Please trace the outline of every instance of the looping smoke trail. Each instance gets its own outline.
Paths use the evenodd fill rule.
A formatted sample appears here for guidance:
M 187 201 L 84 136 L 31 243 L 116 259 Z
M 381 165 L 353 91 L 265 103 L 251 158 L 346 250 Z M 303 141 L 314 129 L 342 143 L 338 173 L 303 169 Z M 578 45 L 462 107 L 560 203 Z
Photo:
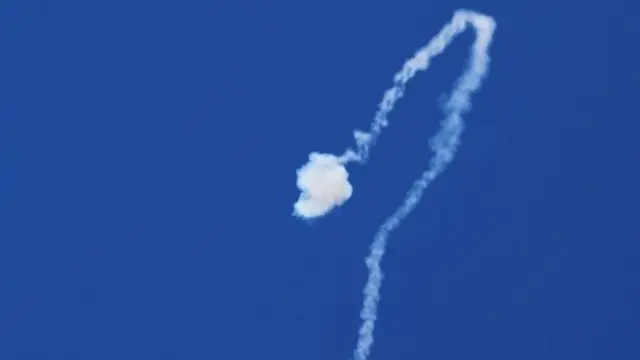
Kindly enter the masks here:
M 444 107 L 446 115 L 439 131 L 431 140 L 431 147 L 435 154 L 430 162 L 430 166 L 414 184 L 408 192 L 402 205 L 383 224 L 374 238 L 366 264 L 369 270 L 369 276 L 364 291 L 365 296 L 361 314 L 362 324 L 359 331 L 359 337 L 354 355 L 356 360 L 366 360 L 374 340 L 373 336 L 383 275 L 380 266 L 385 250 L 388 236 L 415 207 L 427 186 L 442 172 L 447 164 L 452 160 L 460 142 L 460 136 L 464 127 L 461 115 L 470 109 L 470 95 L 480 87 L 482 79 L 487 74 L 489 59 L 488 52 L 495 26 L 494 20 L 487 16 L 469 11 L 461 10 L 456 12 L 451 22 L 423 48 L 418 51 L 415 56 L 407 61 L 402 69 L 395 77 L 395 85 L 386 92 L 369 133 L 355 132 L 358 149 L 358 153 L 348 150 L 345 157 L 362 162 L 366 162 L 371 148 L 387 123 L 386 117 L 390 113 L 398 99 L 402 97 L 407 83 L 417 72 L 428 68 L 430 60 L 444 51 L 454 37 L 463 31 L 469 23 L 476 29 L 477 37 L 471 52 L 470 66 L 458 80 L 456 86 Z
M 367 360 L 374 341 L 373 333 L 377 316 L 378 306 L 383 275 L 380 264 L 385 252 L 388 236 L 415 207 L 420 200 L 425 189 L 445 168 L 452 160 L 458 148 L 464 125 L 461 115 L 471 109 L 470 100 L 471 94 L 480 88 L 482 80 L 488 71 L 489 59 L 488 52 L 496 25 L 491 17 L 468 10 L 458 10 L 447 25 L 410 59 L 406 61 L 401 70 L 394 76 L 394 85 L 386 91 L 376 113 L 369 132 L 353 131 L 358 151 L 348 150 L 340 157 L 328 154 L 311 153 L 309 162 L 298 171 L 298 187 L 303 191 L 294 207 L 296 215 L 306 218 L 322 216 L 343 203 L 351 196 L 352 189 L 347 179 L 348 174 L 342 165 L 354 160 L 363 164 L 367 162 L 370 150 L 375 144 L 383 129 L 388 125 L 387 116 L 394 108 L 396 103 L 404 94 L 407 83 L 419 72 L 427 69 L 432 58 L 442 53 L 456 36 L 465 30 L 469 24 L 475 28 L 477 36 L 472 48 L 468 67 L 459 79 L 443 108 L 446 117 L 441 121 L 441 128 L 429 142 L 434 153 L 429 166 L 415 182 L 406 195 L 403 203 L 382 225 L 374 237 L 366 263 L 369 270 L 368 280 L 364 289 L 364 299 L 361 314 L 362 323 L 359 330 L 359 336 L 354 354 L 355 360 Z

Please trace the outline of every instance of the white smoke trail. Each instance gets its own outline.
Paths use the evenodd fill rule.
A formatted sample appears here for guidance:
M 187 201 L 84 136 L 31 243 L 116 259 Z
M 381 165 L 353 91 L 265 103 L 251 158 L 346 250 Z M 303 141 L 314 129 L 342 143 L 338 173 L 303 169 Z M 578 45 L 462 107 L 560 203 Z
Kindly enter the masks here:
M 427 168 L 409 190 L 402 205 L 385 221 L 375 236 L 370 248 L 370 253 L 366 259 L 369 275 L 364 291 L 364 299 L 361 315 L 362 322 L 354 355 L 355 360 L 367 360 L 374 341 L 373 335 L 380 296 L 380 289 L 383 277 L 380 264 L 385 251 L 388 236 L 415 207 L 420 200 L 425 189 L 444 169 L 453 158 L 460 142 L 460 136 L 464 127 L 461 115 L 470 109 L 470 95 L 480 88 L 482 80 L 487 73 L 489 62 L 488 53 L 496 23 L 491 17 L 468 10 L 457 10 L 452 19 L 433 39 L 406 62 L 394 78 L 394 85 L 386 91 L 373 121 L 369 132 L 356 130 L 354 134 L 357 146 L 357 152 L 349 149 L 340 157 L 327 155 L 334 163 L 334 169 L 339 169 L 341 181 L 336 181 L 334 177 L 327 176 L 329 183 L 324 182 L 326 170 L 322 170 L 320 162 L 311 155 L 309 163 L 298 171 L 298 186 L 303 192 L 297 204 L 313 199 L 312 203 L 323 205 L 322 211 L 296 212 L 306 218 L 321 216 L 348 199 L 351 194 L 351 187 L 348 183 L 346 169 L 340 165 L 354 160 L 364 164 L 368 159 L 370 150 L 387 124 L 387 117 L 404 93 L 406 85 L 418 71 L 426 70 L 432 58 L 442 53 L 456 36 L 463 32 L 470 23 L 475 28 L 477 36 L 471 51 L 469 66 L 457 81 L 454 89 L 444 107 L 445 117 L 438 132 L 429 142 L 435 154 Z M 336 191 L 330 191 L 326 188 L 336 185 Z M 347 184 L 349 192 L 343 191 Z M 308 187 L 304 184 L 315 184 Z M 312 191 L 311 187 L 319 190 Z
M 395 77 L 395 85 L 386 92 L 372 126 L 371 133 L 355 132 L 356 139 L 366 139 L 358 142 L 359 153 L 348 152 L 350 158 L 366 161 L 370 148 L 375 142 L 383 127 L 387 125 L 386 117 L 393 108 L 397 100 L 402 97 L 406 83 L 419 71 L 427 69 L 431 59 L 441 53 L 457 35 L 464 31 L 469 23 L 476 29 L 477 37 L 472 49 L 469 67 L 457 81 L 457 85 L 445 105 L 445 118 L 441 123 L 441 129 L 431 140 L 431 147 L 435 154 L 428 168 L 409 190 L 402 205 L 383 224 L 375 236 L 366 263 L 369 270 L 369 275 L 364 291 L 365 296 L 361 313 L 362 324 L 359 331 L 359 336 L 355 353 L 356 360 L 366 360 L 374 340 L 373 336 L 383 275 L 380 266 L 385 250 L 388 236 L 415 207 L 427 186 L 439 175 L 453 158 L 460 142 L 460 137 L 464 126 L 461 115 L 470 109 L 470 95 L 480 88 L 482 80 L 487 73 L 489 61 L 488 51 L 495 27 L 495 21 L 490 17 L 470 11 L 460 10 L 455 13 L 453 19 L 423 48 L 418 51 L 415 56 L 407 61 L 402 69 Z

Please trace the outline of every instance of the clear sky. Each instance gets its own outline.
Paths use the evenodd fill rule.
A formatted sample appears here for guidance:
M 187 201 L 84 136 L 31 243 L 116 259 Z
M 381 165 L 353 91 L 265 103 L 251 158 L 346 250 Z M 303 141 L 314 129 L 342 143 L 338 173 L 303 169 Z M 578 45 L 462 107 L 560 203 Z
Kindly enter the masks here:
M 349 165 L 354 194 L 343 207 L 310 224 L 290 216 L 296 198 L 295 171 L 313 150 L 338 154 L 353 145 L 352 129 L 367 128 L 381 98 L 405 59 L 437 33 L 459 6 L 486 13 L 497 19 L 490 74 L 474 101 L 457 159 L 427 192 L 420 206 L 392 236 L 383 266 L 386 275 L 372 359 L 456 359 L 635 360 L 640 359 L 640 229 L 637 85 L 640 81 L 637 22 L 634 2 L 472 0 L 468 1 L 233 1 L 175 0 L 51 1 L 3 0 L 0 9 L 0 360 L 209 359 L 349 360 L 355 344 L 366 269 L 363 260 L 379 223 L 393 211 L 430 158 L 428 142 L 442 116 L 438 104 L 464 67 L 474 33 L 467 32 L 410 85 L 366 166 Z

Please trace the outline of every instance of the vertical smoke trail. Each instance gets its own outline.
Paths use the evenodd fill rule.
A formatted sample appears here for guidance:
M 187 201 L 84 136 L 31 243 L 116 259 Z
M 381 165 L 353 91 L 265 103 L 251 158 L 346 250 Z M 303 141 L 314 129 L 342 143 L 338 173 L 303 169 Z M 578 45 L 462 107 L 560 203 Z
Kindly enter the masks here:
M 374 341 L 373 335 L 380 296 L 380 289 L 383 276 L 380 266 L 386 247 L 387 237 L 415 207 L 427 186 L 441 173 L 453 158 L 458 147 L 464 126 L 461 115 L 470 109 L 470 95 L 480 88 L 482 80 L 487 73 L 489 61 L 488 51 L 495 27 L 495 22 L 491 17 L 466 10 L 459 10 L 454 15 L 451 21 L 424 47 L 405 63 L 401 71 L 395 75 L 393 87 L 386 91 L 373 122 L 369 133 L 358 131 L 354 133 L 358 148 L 357 153 L 349 149 L 340 159 L 345 162 L 352 161 L 367 162 L 370 149 L 375 143 L 382 130 L 387 124 L 387 116 L 393 109 L 397 101 L 403 96 L 406 85 L 418 71 L 426 70 L 432 58 L 442 53 L 455 37 L 466 29 L 467 25 L 471 24 L 477 32 L 477 38 L 471 50 L 470 63 L 464 74 L 456 81 L 456 86 L 444 107 L 445 117 L 438 132 L 431 140 L 430 145 L 435 154 L 428 167 L 408 192 L 402 205 L 383 224 L 375 236 L 366 263 L 370 273 L 363 293 L 365 294 L 361 315 L 362 322 L 359 332 L 357 346 L 354 352 L 355 360 L 367 360 Z

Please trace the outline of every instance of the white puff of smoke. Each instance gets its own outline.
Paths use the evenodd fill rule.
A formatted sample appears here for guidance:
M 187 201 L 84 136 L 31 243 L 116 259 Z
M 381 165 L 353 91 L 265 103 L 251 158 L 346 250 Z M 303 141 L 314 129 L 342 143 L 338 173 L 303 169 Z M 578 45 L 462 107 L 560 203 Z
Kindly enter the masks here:
M 353 190 L 352 186 L 348 180 L 349 175 L 340 158 L 333 155 L 314 152 L 310 154 L 308 163 L 297 170 L 297 187 L 300 189 L 301 193 L 297 201 L 294 205 L 294 215 L 304 218 L 309 219 L 325 215 L 334 208 L 341 205 L 351 197 Z

